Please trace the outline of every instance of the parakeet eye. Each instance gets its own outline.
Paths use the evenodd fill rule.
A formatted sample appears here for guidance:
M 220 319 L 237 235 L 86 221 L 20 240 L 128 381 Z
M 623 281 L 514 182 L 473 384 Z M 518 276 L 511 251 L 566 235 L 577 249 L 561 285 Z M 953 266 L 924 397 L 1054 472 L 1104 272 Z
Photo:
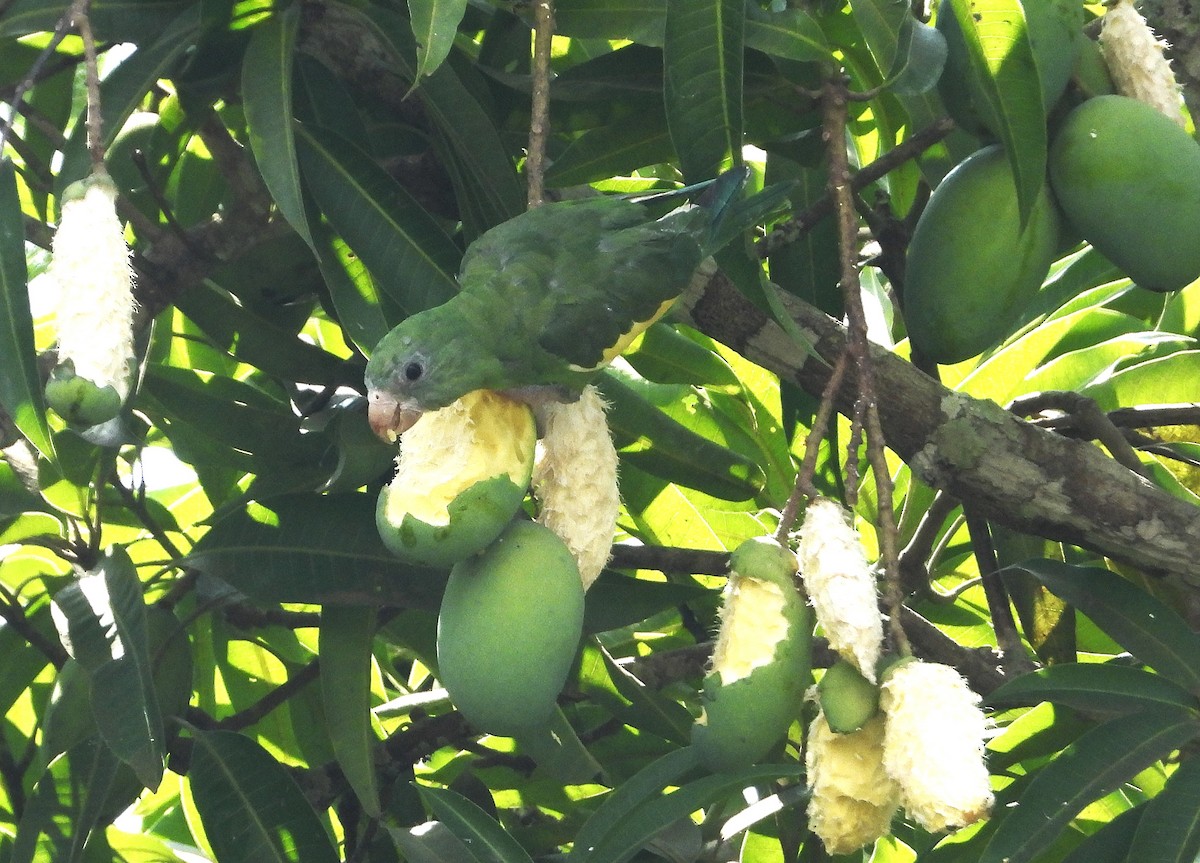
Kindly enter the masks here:
M 424 372 L 424 367 L 422 363 L 414 360 L 406 364 L 403 370 L 403 375 L 406 381 L 410 382 L 414 382 L 420 379 Z

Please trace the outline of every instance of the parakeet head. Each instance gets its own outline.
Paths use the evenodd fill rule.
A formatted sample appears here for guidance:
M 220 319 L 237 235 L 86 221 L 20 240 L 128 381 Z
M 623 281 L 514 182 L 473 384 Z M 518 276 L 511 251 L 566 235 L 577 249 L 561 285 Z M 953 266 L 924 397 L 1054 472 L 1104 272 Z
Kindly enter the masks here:
M 364 378 L 367 388 L 369 422 L 375 433 L 385 440 L 392 441 L 416 422 L 424 411 L 445 407 L 467 392 L 482 387 L 479 364 L 472 361 L 472 352 L 461 344 L 462 335 L 434 309 L 408 318 L 388 333 L 376 347 L 367 365 Z

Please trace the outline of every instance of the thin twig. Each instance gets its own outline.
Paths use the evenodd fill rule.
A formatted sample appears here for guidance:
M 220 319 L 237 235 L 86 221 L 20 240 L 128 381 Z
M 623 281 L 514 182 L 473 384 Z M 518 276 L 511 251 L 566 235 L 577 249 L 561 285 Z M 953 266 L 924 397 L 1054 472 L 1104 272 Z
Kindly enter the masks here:
M 1132 446 L 1106 413 L 1102 411 L 1094 400 L 1081 394 L 1067 391 L 1046 391 L 1020 397 L 1010 404 L 1009 409 L 1020 416 L 1031 416 L 1046 410 L 1062 411 L 1072 416 L 1074 426 L 1082 434 L 1103 444 L 1116 461 L 1135 473 L 1150 479 L 1150 472 L 1141 462 Z
M 94 174 L 101 175 L 106 174 L 103 132 L 103 126 L 96 44 L 89 18 L 90 0 L 76 0 L 72 7 L 71 17 L 81 36 L 84 48 L 87 108 L 86 119 L 87 144 Z
M 43 67 L 55 53 L 58 46 L 66 36 L 71 25 L 73 8 L 57 22 L 55 29 L 47 45 L 33 62 L 26 75 L 16 87 L 10 103 L 10 115 L 8 120 L 0 129 L 0 151 L 3 150 L 26 94 L 38 81 Z
M 319 659 L 314 659 L 282 683 L 273 689 L 256 702 L 245 709 L 218 721 L 215 727 L 226 730 L 239 730 L 252 726 L 280 706 L 306 686 L 316 680 L 319 675 Z
M 948 117 L 942 117 L 927 127 L 917 132 L 879 158 L 860 169 L 850 181 L 852 191 L 857 191 L 868 186 L 911 159 L 915 158 L 950 134 L 956 126 Z M 756 252 L 761 259 L 796 241 L 817 223 L 834 212 L 835 204 L 832 195 L 827 193 L 812 203 L 806 210 L 775 226 L 770 233 L 756 244 Z
M 892 483 L 884 449 L 884 439 L 879 415 L 857 264 L 858 254 L 858 219 L 853 196 L 853 182 L 845 146 L 847 115 L 847 89 L 845 76 L 840 74 L 824 83 L 822 97 L 822 123 L 829 166 L 828 190 L 833 202 L 838 231 L 841 284 L 848 322 L 848 350 L 855 363 L 858 392 L 855 414 L 861 413 L 866 432 L 868 458 L 876 483 L 879 543 L 885 575 L 885 602 L 889 611 L 889 629 L 894 649 L 902 655 L 910 654 L 908 640 L 901 623 L 901 609 L 904 597 L 898 562 L 898 538 L 895 520 Z
M 47 638 L 35 627 L 26 615 L 23 607 L 5 590 L 3 600 L 0 600 L 0 615 L 8 626 L 28 643 L 46 657 L 49 662 L 59 669 L 63 666 L 69 657 L 62 645 Z
M 792 492 L 783 510 L 774 536 L 777 541 L 784 543 L 795 522 L 803 499 L 817 497 L 818 493 L 813 482 L 816 463 L 821 441 L 825 434 L 833 411 L 837 393 L 844 379 L 849 363 L 849 352 L 843 352 L 834 366 L 829 380 L 822 394 L 820 403 L 813 422 L 804 442 L 804 453 Z
M 980 574 L 993 628 L 1006 670 L 1014 674 L 1034 669 L 1033 664 L 1026 655 L 1020 639 L 1018 629 L 999 570 L 999 563 L 989 527 L 986 520 L 978 515 L 969 504 L 964 503 L 963 510 L 971 540 L 972 548 Z
M 939 491 L 923 516 L 908 544 L 899 554 L 899 563 L 904 591 L 910 593 L 924 589 L 930 581 L 928 562 L 932 556 L 934 547 L 946 518 L 958 505 L 957 499 L 943 491 Z
M 528 207 L 532 209 L 542 204 L 544 199 L 544 182 L 546 147 L 549 131 L 549 96 L 551 75 L 550 64 L 553 34 L 555 26 L 553 0 L 535 0 L 534 7 L 535 18 L 534 49 L 532 65 L 532 100 L 526 174 L 528 193 Z

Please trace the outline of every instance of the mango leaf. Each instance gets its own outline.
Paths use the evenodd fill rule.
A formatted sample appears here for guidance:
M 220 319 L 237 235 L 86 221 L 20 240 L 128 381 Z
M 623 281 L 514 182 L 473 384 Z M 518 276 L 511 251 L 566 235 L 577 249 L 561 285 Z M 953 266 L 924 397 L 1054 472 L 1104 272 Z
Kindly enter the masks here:
M 1048 847 L 1065 827 L 1085 806 L 1131 779 L 1138 773 L 1200 735 L 1200 723 L 1192 711 L 1157 708 L 1104 722 L 1086 733 L 1038 772 L 1020 797 L 1020 805 L 1007 810 L 979 863 L 1026 863 Z
M 1083 393 L 1096 400 L 1102 410 L 1112 410 L 1119 407 L 1140 404 L 1180 403 L 1194 401 L 1196 397 L 1194 388 L 1188 388 L 1186 382 L 1200 372 L 1200 350 L 1182 351 L 1129 366 L 1094 382 L 1084 388 Z
M 106 745 L 122 761 L 131 766 L 144 786 L 156 788 L 162 776 L 165 745 L 161 713 L 154 685 L 141 583 L 132 562 L 123 548 L 115 546 L 106 551 L 94 570 L 72 582 L 54 597 L 55 620 L 63 645 L 91 677 L 92 709 L 99 732 Z
M 740 163 L 743 133 L 742 66 L 745 0 L 667 0 L 664 49 L 664 94 L 668 127 L 687 182 L 696 182 L 715 176 L 726 157 Z
M 584 616 L 584 633 L 599 633 L 638 623 L 660 612 L 698 598 L 708 592 L 703 588 L 693 585 L 643 580 L 620 575 L 610 569 L 604 571 L 588 590 Z
M 832 59 L 832 51 L 818 21 L 805 9 L 793 7 L 776 11 L 761 8 L 757 3 L 749 3 L 746 7 L 744 38 L 746 46 L 776 57 L 799 61 L 825 62 Z
M 10 863 L 32 863 L 49 860 L 71 863 L 91 859 L 104 845 L 104 826 L 130 805 L 144 789 L 134 775 L 97 737 L 93 736 L 73 747 L 53 762 L 36 782 L 21 816 L 11 848 Z
M 1129 860 L 1128 853 L 1134 836 L 1146 809 L 1145 805 L 1125 810 L 1080 843 L 1063 859 L 1061 863 L 1125 863 Z
M 362 261 L 350 248 L 327 224 L 322 222 L 311 225 L 320 271 L 327 285 L 334 312 L 345 333 L 361 352 L 369 352 L 405 314 L 383 293 Z
M 561 707 L 556 705 L 547 724 L 515 736 L 515 741 L 520 752 L 532 758 L 544 773 L 564 784 L 580 784 L 596 781 L 605 771 L 585 744 L 567 718 Z
M 573 140 L 549 167 L 546 173 L 546 184 L 551 187 L 571 186 L 601 180 L 612 176 L 631 172 L 639 167 L 668 161 L 673 153 L 666 117 L 660 105 L 656 104 L 639 113 L 636 121 L 607 124 L 588 130 Z
M 1026 223 L 1044 183 L 1048 143 L 1040 80 L 1020 0 L 950 0 L 950 6 L 961 29 L 967 49 L 972 75 L 976 78 L 997 126 L 994 130 L 1003 143 L 1015 181 L 1021 224 Z
M 1195 694 L 1200 694 L 1200 669 L 1195 660 L 1200 654 L 1200 638 L 1177 613 L 1149 594 L 1107 569 L 1072 565 L 1052 560 L 1032 560 L 1021 563 L 1018 568 L 1031 573 L 1049 588 L 1089 617 L 1106 633 L 1143 662 L 1161 674 Z
M 525 207 L 525 194 L 506 146 L 485 107 L 478 101 L 477 90 L 468 88 L 449 64 L 443 64 L 429 77 L 421 80 L 417 93 L 440 133 L 440 143 L 446 148 L 447 166 L 460 193 L 460 205 L 466 212 L 471 237 L 522 212 Z M 340 14 L 356 16 L 382 44 L 391 48 L 392 57 L 409 80 L 417 82 L 417 72 L 410 59 L 415 57 L 416 49 L 408 22 L 392 11 L 378 6 L 369 6 L 361 10 L 335 3 Z
M 795 775 L 798 769 L 796 765 L 764 765 L 729 774 L 709 776 L 684 784 L 681 779 L 699 766 L 698 754 L 690 747 L 683 747 L 661 756 L 609 793 L 579 831 L 567 860 L 571 863 L 614 863 L 627 860 L 673 824 L 687 817 L 691 813 L 749 785 Z M 673 786 L 681 787 L 664 795 L 664 790 Z
M 106 42 L 130 42 L 140 45 L 157 40 L 180 12 L 194 6 L 184 0 L 98 0 L 89 6 L 88 15 L 97 39 Z M 4 14 L 0 19 L 0 36 L 21 35 L 43 32 L 52 32 L 66 11 L 60 2 L 53 0 L 18 0 L 4 10 Z
M 282 215 L 309 245 L 314 245 L 305 212 L 296 154 L 292 120 L 292 68 L 299 22 L 300 6 L 290 6 L 254 28 L 242 63 L 242 94 L 250 145 L 260 172 Z
M 376 283 L 409 315 L 441 304 L 458 292 L 453 276 L 461 256 L 456 245 L 414 199 L 363 151 L 334 133 L 317 127 L 299 127 L 298 152 L 307 185 L 325 216 L 372 272 Z
M 1200 761 L 1193 757 L 1183 761 L 1169 779 L 1161 793 L 1146 805 L 1128 852 L 1127 859 L 1131 861 L 1154 861 L 1158 863 L 1193 863 L 1200 855 Z
M 1195 697 L 1185 689 L 1166 678 L 1136 668 L 1111 664 L 1058 664 L 1029 673 L 1004 684 L 987 697 L 988 704 L 995 706 L 1032 705 L 1042 701 L 1049 701 L 1098 715 L 1121 715 L 1157 707 L 1200 708 Z
M 755 495 L 763 480 L 761 469 L 752 461 L 695 433 L 669 417 L 616 376 L 606 372 L 597 379 L 597 386 L 612 407 L 609 422 L 623 459 L 658 477 L 728 500 L 745 500 Z
M 623 355 L 630 364 L 643 376 L 655 382 L 700 385 L 711 387 L 739 387 L 738 378 L 729 365 L 718 353 L 700 344 L 667 324 L 660 322 L 651 326 L 633 342 Z
M 599 641 L 584 644 L 581 664 L 580 685 L 582 691 L 624 723 L 645 732 L 654 734 L 679 744 L 687 744 L 693 723 L 690 712 L 677 702 L 664 697 L 647 688 L 643 683 L 619 665 Z
M 463 841 L 476 863 L 532 863 L 532 859 L 516 840 L 505 831 L 501 825 L 468 799 L 450 790 L 418 785 L 417 790 L 435 818 L 445 824 L 453 834 Z
M 398 562 L 384 546 L 375 527 L 375 496 L 364 494 L 322 495 L 297 494 L 278 498 L 240 510 L 216 523 L 192 550 L 192 562 L 197 567 L 224 580 L 251 597 L 269 602 L 335 603 L 357 605 L 396 604 L 436 609 L 445 581 L 445 573 L 408 567 Z
M 1040 760 L 1057 753 L 1076 740 L 1092 727 L 1072 710 L 1044 702 L 1021 714 L 987 744 L 987 760 L 990 770 L 994 773 L 1004 772 L 1015 765 L 1023 762 Z
M 337 863 L 339 857 L 307 799 L 283 766 L 250 738 L 231 731 L 193 732 L 194 748 L 188 776 L 195 805 L 216 858 L 224 863 Z
M 130 115 L 142 105 L 146 95 L 161 78 L 169 77 L 174 65 L 192 45 L 201 24 L 198 5 L 188 5 L 163 29 L 153 43 L 141 47 L 108 74 L 101 83 L 101 111 L 104 147 L 106 152 L 122 129 Z M 62 167 L 56 179 L 55 188 L 59 195 L 69 184 L 86 176 L 91 169 L 86 143 L 86 123 L 76 122 L 64 147 Z M 126 14 L 133 14 L 126 6 Z
M 458 26 L 466 10 L 468 0 L 407 0 L 413 32 L 417 46 L 417 79 L 427 77 L 440 67 L 451 50 Z
M 375 774 L 374 750 L 378 742 L 371 725 L 371 679 L 372 647 L 375 625 L 375 610 L 369 607 L 328 605 L 322 608 L 319 639 L 320 659 L 320 683 L 326 721 L 338 763 L 366 812 L 373 817 L 381 817 Z
M 54 459 L 54 451 L 46 418 L 42 386 L 37 367 L 32 318 L 26 283 L 26 264 L 24 230 L 21 205 L 17 187 L 15 168 L 10 160 L 4 158 L 0 163 L 0 313 L 4 317 L 0 329 L 0 364 L 6 371 L 0 375 L 0 406 L 12 419 L 18 429 L 47 458 Z
M 893 92 L 901 95 L 916 96 L 930 91 L 936 84 L 942 73 L 948 52 L 945 37 L 934 28 L 910 16 L 905 18 L 899 34 L 898 47 L 893 66 L 887 77 Z
M 361 371 L 352 364 L 321 349 L 256 314 L 235 297 L 210 282 L 206 281 L 181 294 L 175 305 L 196 324 L 214 343 L 238 359 L 285 380 L 311 383 L 352 385 L 361 381 Z
M 666 9 L 668 0 L 641 0 L 615 5 L 609 0 L 555 0 L 556 29 L 558 33 L 580 39 L 625 39 L 645 45 L 659 46 L 663 44 Z

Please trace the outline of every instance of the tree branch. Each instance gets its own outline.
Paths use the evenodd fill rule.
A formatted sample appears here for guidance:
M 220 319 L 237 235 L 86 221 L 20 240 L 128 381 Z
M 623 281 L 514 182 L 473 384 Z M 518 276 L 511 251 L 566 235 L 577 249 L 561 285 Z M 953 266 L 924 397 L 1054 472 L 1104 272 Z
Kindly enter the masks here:
M 890 394 L 878 407 L 888 444 L 925 483 L 972 503 L 981 515 L 1017 530 L 1073 544 L 1158 574 L 1174 575 L 1192 592 L 1200 592 L 1200 560 L 1193 551 L 1200 543 L 1200 509 L 1174 497 L 1111 460 L 1092 444 L 1063 438 L 1017 418 L 994 403 L 949 390 L 890 352 L 872 347 L 878 390 Z M 830 367 L 846 346 L 844 327 L 811 306 L 784 294 L 780 299 L 828 365 L 809 358 L 784 331 L 719 276 L 691 290 L 677 306 L 686 322 L 810 393 L 819 396 L 830 373 Z M 853 415 L 853 395 L 841 396 L 839 411 Z

